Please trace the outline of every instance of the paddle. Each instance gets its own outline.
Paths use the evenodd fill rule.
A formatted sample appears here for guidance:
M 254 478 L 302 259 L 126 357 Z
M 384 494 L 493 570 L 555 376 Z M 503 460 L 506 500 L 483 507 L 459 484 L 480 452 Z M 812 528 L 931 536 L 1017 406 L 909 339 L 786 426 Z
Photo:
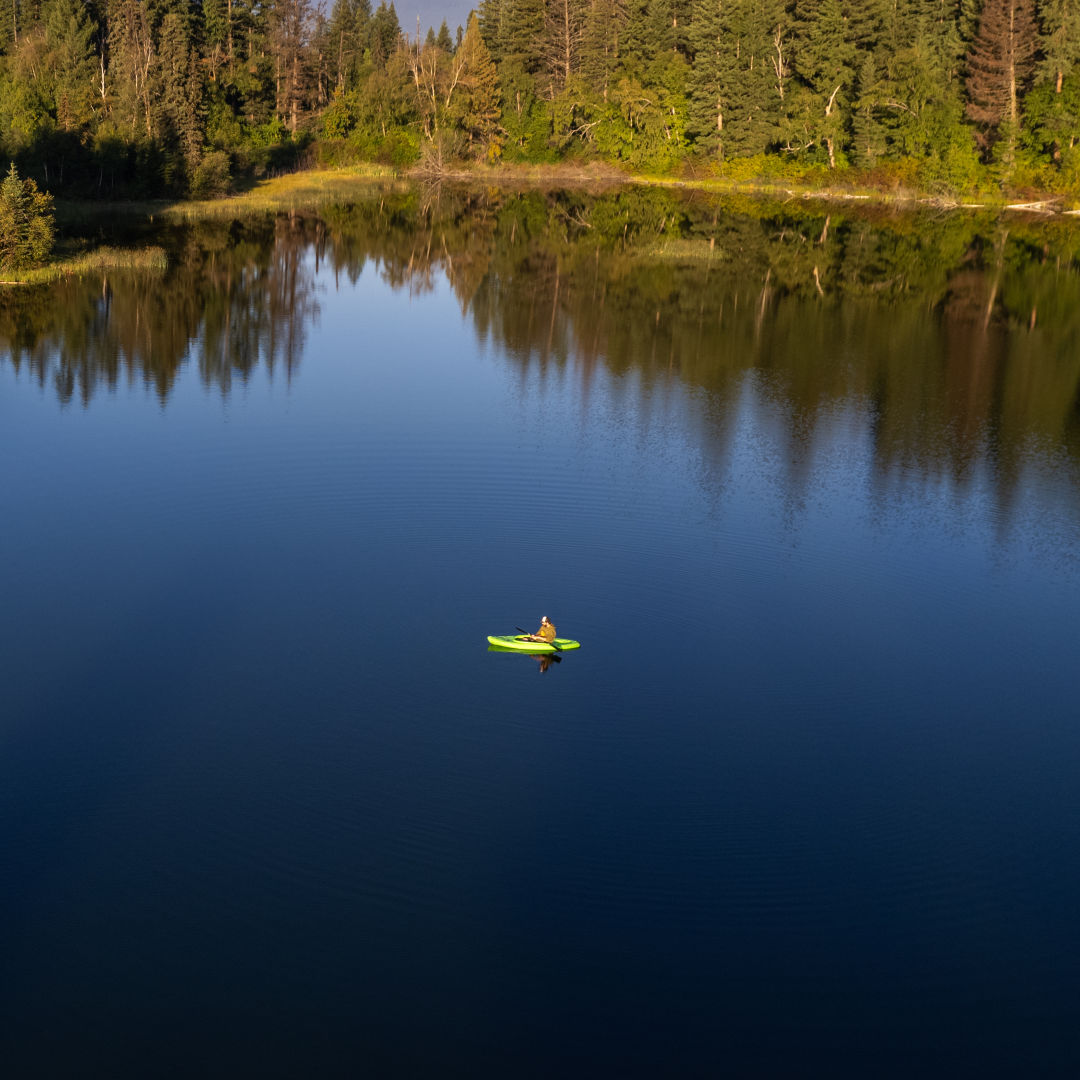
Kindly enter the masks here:
M 563 651 L 562 647 L 537 635 L 531 633 L 516 625 L 515 629 L 530 639 L 537 642 L 551 645 L 555 650 L 559 652 Z

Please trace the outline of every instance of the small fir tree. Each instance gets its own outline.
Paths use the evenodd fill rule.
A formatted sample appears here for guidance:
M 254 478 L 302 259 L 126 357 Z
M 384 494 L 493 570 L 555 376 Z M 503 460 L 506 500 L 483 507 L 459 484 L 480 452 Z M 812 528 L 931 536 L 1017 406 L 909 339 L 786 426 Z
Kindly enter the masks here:
M 25 269 L 42 263 L 51 251 L 54 237 L 54 217 L 52 196 L 47 193 L 40 192 L 33 180 L 20 178 L 15 165 L 11 162 L 9 172 L 0 186 L 0 269 L 7 272 Z

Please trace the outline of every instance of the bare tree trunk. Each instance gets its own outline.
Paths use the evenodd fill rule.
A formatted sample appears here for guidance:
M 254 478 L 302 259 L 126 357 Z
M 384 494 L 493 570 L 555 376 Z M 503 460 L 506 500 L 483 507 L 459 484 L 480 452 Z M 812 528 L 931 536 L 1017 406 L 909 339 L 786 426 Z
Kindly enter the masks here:
M 1016 125 L 1018 118 L 1017 79 L 1015 60 L 1015 20 L 1016 14 L 1015 5 L 1010 5 L 1009 12 L 1009 36 L 1008 89 L 1008 117 L 1011 124 Z
M 275 111 L 280 120 L 284 121 L 284 109 L 281 88 L 281 64 L 280 55 L 275 58 Z
M 290 80 L 291 113 L 290 126 L 291 132 L 295 135 L 297 127 L 298 117 L 299 79 L 299 53 L 295 52 L 293 57 L 292 72 Z
M 776 82 L 779 98 L 783 101 L 785 92 L 784 80 L 788 74 L 788 68 L 784 56 L 784 44 L 782 36 L 782 27 L 778 25 L 774 35 L 773 44 L 775 55 L 772 59 L 772 65 L 776 78 Z
M 829 165 L 831 169 L 836 167 L 834 145 L 834 141 L 832 137 L 827 135 L 824 139 L 827 148 L 829 161 Z M 836 96 L 841 87 L 838 85 L 831 94 L 825 109 L 825 116 L 827 120 L 831 115 Z
M 563 77 L 564 86 L 569 83 L 572 73 L 572 46 L 573 38 L 570 15 L 570 0 L 562 0 L 564 33 L 563 35 L 562 64 L 564 72 Z

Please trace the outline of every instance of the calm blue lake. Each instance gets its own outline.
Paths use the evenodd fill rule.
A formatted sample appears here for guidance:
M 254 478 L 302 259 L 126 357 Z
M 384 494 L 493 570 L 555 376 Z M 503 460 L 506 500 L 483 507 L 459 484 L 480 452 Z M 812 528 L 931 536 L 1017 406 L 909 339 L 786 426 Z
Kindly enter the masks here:
M 1080 238 L 1067 227 L 977 219 L 878 218 L 811 207 L 742 206 L 659 193 L 442 194 L 393 189 L 315 212 L 157 228 L 170 268 L 0 294 L 0 814 L 0 1053 L 7 1076 L 1071 1076 L 1080 1065 L 1080 723 L 1076 657 L 1080 620 Z M 544 613 L 583 647 L 553 663 L 487 651 L 486 636 L 536 626 Z

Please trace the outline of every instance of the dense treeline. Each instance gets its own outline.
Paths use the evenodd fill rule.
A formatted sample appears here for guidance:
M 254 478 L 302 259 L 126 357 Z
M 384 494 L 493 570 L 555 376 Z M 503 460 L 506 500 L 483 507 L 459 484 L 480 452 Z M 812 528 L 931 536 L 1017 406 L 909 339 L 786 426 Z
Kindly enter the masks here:
M 663 170 L 690 163 L 746 177 L 856 167 L 885 182 L 969 190 L 990 184 L 1080 190 L 1080 0 L 543 0 L 482 0 L 467 26 L 405 36 L 392 2 L 288 0 L 0 0 L 0 150 L 52 192 L 113 195 L 171 191 L 204 194 L 226 190 L 237 176 L 294 165 L 309 144 L 324 161 L 371 159 L 404 165 L 426 156 L 436 167 L 448 158 L 553 161 L 565 156 L 596 156 L 638 169 Z

